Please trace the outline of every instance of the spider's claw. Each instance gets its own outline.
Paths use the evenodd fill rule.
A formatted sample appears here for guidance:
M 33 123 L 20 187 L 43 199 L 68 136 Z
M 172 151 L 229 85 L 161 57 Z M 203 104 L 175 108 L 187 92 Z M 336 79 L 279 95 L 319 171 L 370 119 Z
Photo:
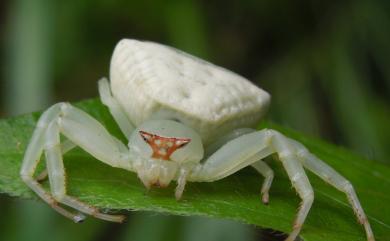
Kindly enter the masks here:
M 126 216 L 124 215 L 115 215 L 107 214 L 99 212 L 98 212 L 91 215 L 93 216 L 100 219 L 112 222 L 121 223 L 122 223 L 126 220 Z
M 118 219 L 117 220 L 118 223 L 125 223 L 127 221 L 127 217 L 124 215 L 116 215 Z
M 183 195 L 184 188 L 176 188 L 175 193 L 175 197 L 178 202 L 182 197 L 182 193 Z
M 80 213 L 79 213 L 73 217 L 73 221 L 76 223 L 82 223 L 86 218 L 86 216 L 84 214 Z
M 128 219 L 127 220 L 127 216 L 123 215 L 118 215 L 123 217 L 122 218 L 122 220 L 118 223 L 124 224 L 122 223 L 127 223 Z
M 263 204 L 268 205 L 269 203 L 269 196 L 268 192 L 264 193 L 262 195 L 262 200 Z

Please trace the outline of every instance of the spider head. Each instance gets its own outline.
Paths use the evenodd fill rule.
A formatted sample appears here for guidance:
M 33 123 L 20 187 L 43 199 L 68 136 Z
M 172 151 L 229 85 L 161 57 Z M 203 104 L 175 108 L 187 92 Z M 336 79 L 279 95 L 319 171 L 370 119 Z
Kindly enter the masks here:
M 168 186 L 171 181 L 179 179 L 183 173 L 188 173 L 182 169 L 187 169 L 200 161 L 203 156 L 203 148 L 201 140 L 197 133 L 183 124 L 169 120 L 152 120 L 144 123 L 133 132 L 129 142 L 129 147 L 134 156 L 134 167 L 139 177 L 146 187 L 150 188 L 151 186 L 164 187 Z

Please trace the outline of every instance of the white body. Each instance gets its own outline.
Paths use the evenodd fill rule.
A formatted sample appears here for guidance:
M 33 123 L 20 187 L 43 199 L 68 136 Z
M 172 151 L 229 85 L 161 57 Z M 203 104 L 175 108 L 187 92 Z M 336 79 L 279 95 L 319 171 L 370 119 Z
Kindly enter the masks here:
M 96 120 L 88 114 L 67 103 L 59 103 L 52 106 L 42 114 L 25 153 L 20 175 L 27 185 L 58 212 L 76 221 L 81 221 L 84 217 L 63 208 L 60 204 L 66 205 L 84 213 L 106 220 L 117 222 L 123 221 L 124 216 L 106 214 L 66 193 L 66 176 L 62 155 L 77 145 L 97 159 L 111 166 L 135 172 L 147 188 L 154 186 L 165 187 L 174 179 L 177 183 L 175 197 L 180 200 L 187 181 L 196 182 L 211 182 L 228 176 L 247 166 L 255 168 L 265 179 L 261 188 L 262 200 L 266 205 L 269 200 L 269 191 L 274 175 L 273 171 L 262 159 L 272 154 L 277 154 L 291 181 L 302 201 L 291 232 L 286 241 L 293 241 L 298 235 L 314 200 L 314 193 L 304 169 L 308 169 L 339 190 L 345 193 L 359 221 L 364 226 L 368 241 L 374 241 L 374 236 L 367 218 L 351 183 L 324 162 L 313 155 L 301 144 L 273 130 L 254 130 L 247 127 L 255 125 L 264 113 L 269 102 L 269 95 L 238 75 L 174 49 L 153 43 L 130 40 L 122 40 L 116 48 L 111 65 L 111 86 L 107 79 L 99 80 L 99 92 L 103 104 L 107 106 L 118 125 L 129 141 L 127 146 L 111 134 Z M 34 174 L 43 152 L 46 156 L 47 173 L 50 181 L 51 193 L 47 192 L 38 181 L 42 175 L 35 179 Z M 60 134 L 64 136 L 65 141 L 61 143 Z
M 208 143 L 213 139 L 236 128 L 247 127 L 254 127 L 267 110 L 270 99 L 270 95 L 244 78 L 230 71 L 170 47 L 151 42 L 146 42 L 126 39 L 119 42 L 114 51 L 111 62 L 110 77 L 112 93 L 135 126 L 139 125 L 149 119 L 177 119 L 196 130 L 204 143 Z

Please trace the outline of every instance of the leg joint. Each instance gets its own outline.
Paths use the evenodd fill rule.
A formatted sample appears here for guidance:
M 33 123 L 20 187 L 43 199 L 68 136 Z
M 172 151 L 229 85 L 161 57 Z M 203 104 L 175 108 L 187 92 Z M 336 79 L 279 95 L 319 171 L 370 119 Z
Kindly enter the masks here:
M 65 116 L 68 112 L 69 109 L 72 108 L 71 104 L 67 102 L 61 102 L 60 107 L 60 116 Z
M 58 148 L 60 147 L 60 143 L 57 141 L 46 141 L 44 147 L 45 150 L 49 150 L 53 149 Z
M 301 148 L 297 148 L 296 155 L 302 158 L 307 157 L 307 155 L 310 155 L 310 153 L 307 149 Z
M 276 137 L 280 137 L 283 135 L 281 134 L 277 131 L 272 129 L 265 129 L 264 132 L 265 130 L 265 134 L 267 138 L 267 139 L 271 139 Z
M 299 172 L 295 173 L 291 178 L 291 180 L 293 183 L 297 183 L 300 179 L 301 180 L 305 178 L 305 174 L 301 172 Z
M 345 190 L 347 192 L 353 191 L 354 190 L 353 186 L 349 181 L 345 181 L 345 182 L 342 186 L 343 190 Z
M 274 171 L 270 169 L 266 171 L 265 176 L 270 177 L 274 177 Z
M 30 175 L 24 172 L 26 171 L 22 170 L 20 173 L 20 175 L 21 179 L 25 182 L 29 182 L 33 181 L 33 177 Z
M 281 160 L 290 158 L 294 158 L 297 156 L 294 153 L 289 150 L 286 150 L 278 152 L 278 155 Z
M 55 200 L 59 202 L 62 202 L 65 196 L 65 193 L 62 191 L 53 191 L 52 189 L 52 195 Z
M 310 203 L 312 203 L 314 200 L 314 193 L 311 189 L 310 191 L 307 191 L 303 193 L 301 199 L 302 197 L 303 202 Z

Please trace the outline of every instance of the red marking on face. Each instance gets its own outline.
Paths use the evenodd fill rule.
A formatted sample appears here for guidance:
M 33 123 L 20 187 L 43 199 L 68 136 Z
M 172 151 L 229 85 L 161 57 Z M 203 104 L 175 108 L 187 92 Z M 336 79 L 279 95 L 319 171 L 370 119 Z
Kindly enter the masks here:
M 152 158 L 160 159 L 165 160 L 170 160 L 170 157 L 174 151 L 185 146 L 186 145 L 192 140 L 188 138 L 163 137 L 143 131 L 139 131 L 140 134 L 144 141 L 149 144 L 153 151 Z

